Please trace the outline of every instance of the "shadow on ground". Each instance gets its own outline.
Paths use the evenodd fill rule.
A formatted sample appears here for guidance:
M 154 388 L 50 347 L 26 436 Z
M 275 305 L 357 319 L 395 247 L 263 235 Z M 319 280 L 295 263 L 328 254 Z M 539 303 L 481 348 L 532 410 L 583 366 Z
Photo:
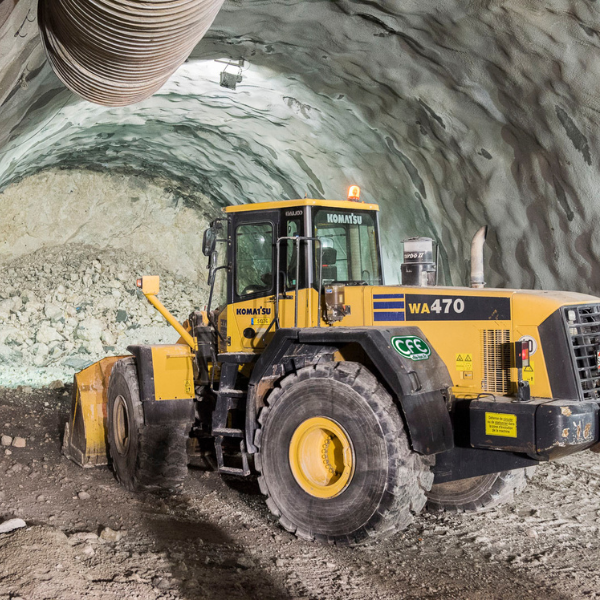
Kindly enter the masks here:
M 154 582 L 155 587 L 167 589 L 177 587 L 185 598 L 192 600 L 202 599 L 217 600 L 240 598 L 258 600 L 284 600 L 290 597 L 283 587 L 277 584 L 268 573 L 263 570 L 256 559 L 247 553 L 241 545 L 222 529 L 213 523 L 193 518 L 188 501 L 184 496 L 146 497 L 158 510 L 143 513 L 143 521 L 146 531 L 154 540 L 155 551 L 168 552 L 173 579 Z

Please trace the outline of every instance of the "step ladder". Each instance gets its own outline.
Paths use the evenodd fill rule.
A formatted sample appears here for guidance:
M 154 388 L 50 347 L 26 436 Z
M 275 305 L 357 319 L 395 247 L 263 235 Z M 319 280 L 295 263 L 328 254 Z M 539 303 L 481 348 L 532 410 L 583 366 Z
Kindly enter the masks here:
M 221 369 L 220 386 L 217 396 L 216 404 L 212 416 L 212 434 L 214 439 L 217 462 L 219 473 L 248 477 L 251 473 L 245 443 L 245 432 L 243 428 L 233 428 L 229 426 L 231 411 L 237 410 L 245 415 L 247 392 L 235 388 L 239 365 L 234 363 L 223 363 Z M 242 468 L 226 465 L 226 455 L 224 451 L 223 444 L 226 439 L 239 439 L 239 450 L 242 462 Z

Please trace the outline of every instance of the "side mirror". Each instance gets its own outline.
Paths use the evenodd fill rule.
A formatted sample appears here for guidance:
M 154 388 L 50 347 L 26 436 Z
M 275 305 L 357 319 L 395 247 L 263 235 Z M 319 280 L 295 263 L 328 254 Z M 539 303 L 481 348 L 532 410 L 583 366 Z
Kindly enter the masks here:
M 214 251 L 216 246 L 217 236 L 217 230 L 212 226 L 204 231 L 202 251 L 203 251 L 204 256 L 211 257 Z
M 323 265 L 324 267 L 328 266 L 332 266 L 336 265 L 337 259 L 337 249 L 329 247 L 323 249 Z

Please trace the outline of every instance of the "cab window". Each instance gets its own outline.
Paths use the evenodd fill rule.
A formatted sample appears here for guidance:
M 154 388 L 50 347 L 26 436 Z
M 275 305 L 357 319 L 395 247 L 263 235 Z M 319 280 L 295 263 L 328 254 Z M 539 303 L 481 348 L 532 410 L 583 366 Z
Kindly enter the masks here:
M 324 283 L 338 282 L 342 283 L 363 282 L 370 285 L 380 285 L 382 280 L 378 247 L 376 218 L 374 213 L 365 211 L 353 211 L 326 209 L 321 209 L 316 212 L 314 219 L 314 228 L 315 236 L 323 239 L 323 268 L 322 275 Z M 318 262 L 319 252 L 315 251 L 315 257 Z M 318 274 L 318 263 L 314 271 Z
M 252 223 L 238 226 L 236 230 L 236 294 L 242 298 L 258 294 L 267 294 L 273 291 L 273 226 L 269 223 Z

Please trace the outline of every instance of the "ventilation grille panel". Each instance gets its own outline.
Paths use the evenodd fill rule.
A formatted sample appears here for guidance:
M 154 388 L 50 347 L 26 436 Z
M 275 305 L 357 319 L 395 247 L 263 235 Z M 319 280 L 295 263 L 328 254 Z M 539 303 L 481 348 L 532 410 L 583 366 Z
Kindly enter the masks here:
M 577 305 L 564 308 L 564 314 L 571 342 L 572 356 L 582 395 L 584 400 L 595 400 L 600 398 L 600 371 L 598 367 L 598 353 L 600 349 L 600 305 Z
M 482 337 L 483 361 L 483 374 L 482 389 L 485 391 L 500 394 L 508 394 L 510 387 L 510 368 L 511 360 L 510 337 L 510 330 L 482 330 Z

